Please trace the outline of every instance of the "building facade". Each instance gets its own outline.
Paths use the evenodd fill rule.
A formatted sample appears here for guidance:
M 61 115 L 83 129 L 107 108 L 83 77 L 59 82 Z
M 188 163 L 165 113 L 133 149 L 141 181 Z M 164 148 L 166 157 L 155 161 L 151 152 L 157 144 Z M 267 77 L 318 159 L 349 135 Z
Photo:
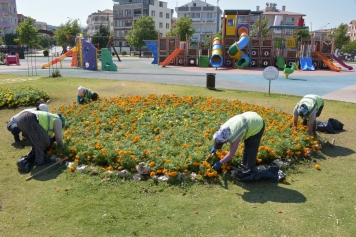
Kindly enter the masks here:
M 175 10 L 177 13 L 177 19 L 184 17 L 190 17 L 192 20 L 192 27 L 195 31 L 191 38 L 192 42 L 202 41 L 204 35 L 205 36 L 210 37 L 210 34 L 214 34 L 218 33 L 221 28 L 221 18 L 222 12 L 220 8 L 216 6 L 210 4 L 205 1 L 197 0 L 193 0 L 179 7 L 176 7 Z
M 118 47 L 129 47 L 128 43 L 125 38 L 131 28 L 134 21 L 138 20 L 140 16 L 152 16 L 154 20 L 156 29 L 160 34 L 161 36 L 165 36 L 170 29 L 172 24 L 172 18 L 173 10 L 167 7 L 167 2 L 160 1 L 156 0 L 113 0 L 114 4 L 113 8 L 114 14 L 114 45 Z
M 349 24 L 348 29 L 348 35 L 350 38 L 350 40 L 351 42 L 356 40 L 356 20 L 352 20 Z
M 0 0 L 0 23 L 1 35 L 4 37 L 5 34 L 14 33 L 16 33 L 16 27 L 18 26 L 17 15 L 16 0 Z
M 113 25 L 114 25 L 113 14 L 113 10 L 107 9 L 105 10 L 96 12 L 89 15 L 86 22 L 87 24 L 87 34 L 91 36 L 95 35 L 99 30 L 100 29 L 100 25 L 107 27 L 110 33 L 110 35 L 113 35 L 114 34 L 114 30 Z
M 286 6 L 282 6 L 282 10 L 277 8 L 277 4 L 273 3 L 267 3 L 265 9 L 261 10 L 262 12 L 263 10 L 263 16 L 267 17 L 268 21 L 267 28 L 271 26 L 296 26 L 298 19 L 303 17 L 306 16 L 305 14 L 286 11 Z M 293 29 L 286 29 L 285 32 L 286 35 L 292 35 L 293 33 Z M 281 34 L 281 30 L 279 29 L 274 29 L 274 33 L 278 35 L 279 34 Z M 257 6 L 256 10 L 259 10 L 259 6 Z

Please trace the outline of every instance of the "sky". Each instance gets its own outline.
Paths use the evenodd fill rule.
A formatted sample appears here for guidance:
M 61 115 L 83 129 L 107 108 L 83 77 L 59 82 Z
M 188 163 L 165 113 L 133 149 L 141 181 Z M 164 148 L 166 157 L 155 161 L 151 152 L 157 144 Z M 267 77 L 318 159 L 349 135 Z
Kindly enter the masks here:
M 87 16 L 99 10 L 113 9 L 113 0 L 62 0 L 58 1 L 40 0 L 16 0 L 18 13 L 31 17 L 41 22 L 45 22 L 49 25 L 57 26 L 70 20 L 77 19 L 82 26 L 86 26 Z M 286 11 L 305 14 L 305 23 L 311 30 L 328 29 L 338 27 L 341 23 L 349 24 L 351 20 L 356 20 L 356 0 L 340 0 L 336 1 L 328 0 L 275 0 L 268 3 L 277 3 L 277 9 L 282 9 L 282 6 L 286 6 Z M 217 5 L 217 1 L 219 6 L 222 10 L 234 9 L 252 10 L 256 10 L 256 6 L 260 6 L 260 9 L 265 9 L 267 1 L 258 0 L 203 0 L 212 5 Z M 162 0 L 168 3 L 168 8 L 175 9 L 175 7 L 185 5 L 190 0 Z

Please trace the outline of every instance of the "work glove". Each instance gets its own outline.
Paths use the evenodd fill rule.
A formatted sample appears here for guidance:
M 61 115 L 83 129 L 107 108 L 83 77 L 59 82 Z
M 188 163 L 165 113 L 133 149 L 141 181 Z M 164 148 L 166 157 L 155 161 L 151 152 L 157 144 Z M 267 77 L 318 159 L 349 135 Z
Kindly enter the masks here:
M 216 154 L 216 150 L 213 146 L 210 152 L 210 154 L 214 154 L 215 155 Z
M 221 168 L 222 164 L 218 161 L 214 163 L 213 167 L 215 170 L 219 170 Z

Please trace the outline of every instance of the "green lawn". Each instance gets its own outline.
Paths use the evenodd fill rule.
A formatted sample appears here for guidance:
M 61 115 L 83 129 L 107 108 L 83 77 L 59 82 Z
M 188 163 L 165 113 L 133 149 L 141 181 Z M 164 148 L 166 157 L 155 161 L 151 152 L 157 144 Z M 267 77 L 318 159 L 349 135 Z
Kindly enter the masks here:
M 310 162 L 304 162 L 288 172 L 286 184 L 246 183 L 232 183 L 223 177 L 221 184 L 184 183 L 172 186 L 164 182 L 155 183 L 151 180 L 138 182 L 114 179 L 103 181 L 102 177 L 76 172 L 72 173 L 63 167 L 58 166 L 30 181 L 24 181 L 30 175 L 18 173 L 16 165 L 17 160 L 31 148 L 18 149 L 12 146 L 13 139 L 11 133 L 7 131 L 5 121 L 24 108 L 0 110 L 0 121 L 3 125 L 0 129 L 0 236 L 355 236 L 356 232 L 355 222 L 356 212 L 355 196 L 356 192 L 355 155 L 356 126 L 354 122 L 356 115 L 355 104 L 327 100 L 320 120 L 325 121 L 329 118 L 336 118 L 345 124 L 345 131 L 335 134 L 320 134 L 323 138 L 330 141 L 335 138 L 335 147 L 324 146 L 321 154 Z M 51 97 L 50 110 L 63 105 L 71 105 L 76 97 L 76 89 L 80 85 L 90 88 L 102 97 L 112 97 L 120 95 L 174 94 L 179 95 L 198 95 L 240 100 L 248 103 L 271 107 L 290 113 L 301 97 L 273 94 L 220 89 L 215 91 L 200 87 L 182 86 L 93 79 L 61 78 L 39 78 L 22 76 L 0 75 L 0 87 L 16 87 L 30 85 L 49 92 Z M 315 170 L 313 160 L 321 165 L 321 170 Z

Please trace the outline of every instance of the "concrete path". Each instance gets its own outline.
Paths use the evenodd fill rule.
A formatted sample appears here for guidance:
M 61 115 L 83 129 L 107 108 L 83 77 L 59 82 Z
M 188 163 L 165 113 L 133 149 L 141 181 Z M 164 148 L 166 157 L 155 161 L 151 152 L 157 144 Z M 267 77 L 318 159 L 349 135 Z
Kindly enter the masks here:
M 114 72 L 102 71 L 89 71 L 70 67 L 71 58 L 65 58 L 62 62 L 62 69 L 59 63 L 48 69 L 41 69 L 41 65 L 48 62 L 48 58 L 38 57 L 28 57 L 25 59 L 21 60 L 21 66 L 12 65 L 10 66 L 0 66 L 0 73 L 5 74 L 13 74 L 25 76 L 49 76 L 54 69 L 60 69 L 62 76 L 86 78 L 95 78 L 115 80 L 123 80 L 158 83 L 198 86 L 206 87 L 206 73 L 215 73 L 216 78 L 215 83 L 216 88 L 234 89 L 251 91 L 268 92 L 269 85 L 269 81 L 263 78 L 262 73 L 264 69 L 243 69 L 209 68 L 171 66 L 163 67 L 151 64 L 153 59 L 142 58 L 122 57 L 119 63 L 115 57 L 114 62 L 118 66 L 118 71 Z M 302 96 L 306 94 L 317 94 L 326 99 L 356 103 L 356 63 L 345 62 L 347 64 L 355 67 L 355 70 L 348 70 L 344 68 L 340 72 L 336 72 L 329 70 L 303 71 L 296 71 L 286 79 L 283 71 L 279 71 L 279 77 L 271 82 L 270 87 L 270 93 L 277 93 Z

